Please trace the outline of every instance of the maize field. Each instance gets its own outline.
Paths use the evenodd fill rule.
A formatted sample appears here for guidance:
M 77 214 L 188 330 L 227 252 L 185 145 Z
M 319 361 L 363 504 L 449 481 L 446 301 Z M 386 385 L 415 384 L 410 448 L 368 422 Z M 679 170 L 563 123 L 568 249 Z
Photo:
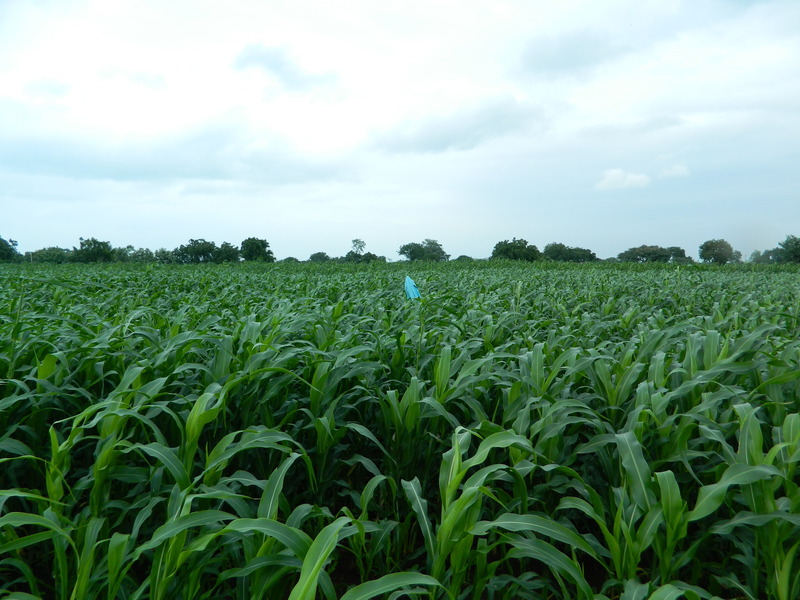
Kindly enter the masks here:
M 0 597 L 22 600 L 388 599 L 697 599 L 798 600 L 800 592 L 800 271 L 771 269 L 474 262 L 464 264 L 140 266 L 0 266 Z M 415 279 L 423 298 L 408 301 L 402 291 L 405 274 Z

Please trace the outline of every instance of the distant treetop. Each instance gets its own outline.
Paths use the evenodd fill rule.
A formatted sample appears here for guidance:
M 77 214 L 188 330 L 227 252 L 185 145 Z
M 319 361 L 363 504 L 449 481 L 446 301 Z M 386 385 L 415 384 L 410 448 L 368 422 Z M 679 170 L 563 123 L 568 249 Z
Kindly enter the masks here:
M 577 247 L 570 247 L 560 243 L 551 243 L 544 247 L 543 255 L 546 259 L 555 261 L 576 262 L 592 262 L 598 260 L 594 252 L 588 249 Z
M 17 242 L 14 240 L 6 240 L 0 236 L 0 262 L 14 262 L 19 260 L 20 256 L 17 250 Z
M 246 261 L 251 261 L 274 262 L 275 258 L 269 247 L 267 240 L 253 237 L 249 237 L 241 242 L 241 246 L 240 250 L 242 258 Z
M 782 242 L 779 245 L 781 252 L 781 261 L 784 262 L 800 263 L 800 238 L 793 235 L 788 235 L 786 239 Z
M 539 259 L 541 255 L 537 247 L 528 243 L 526 239 L 521 239 L 513 238 L 512 241 L 504 240 L 497 243 L 492 252 L 491 258 L 500 258 L 512 260 L 519 260 L 531 262 Z
M 414 242 L 405 244 L 398 249 L 398 254 L 404 256 L 410 261 L 419 261 L 442 262 L 449 260 L 450 255 L 446 253 L 438 241 L 430 239 L 426 239 L 421 243 Z
M 0 262 L 67 263 L 89 263 L 106 262 L 179 264 L 236 262 L 245 261 L 275 262 L 275 257 L 266 239 L 251 237 L 244 239 L 239 246 L 225 242 L 218 246 L 212 241 L 194 238 L 172 250 L 161 248 L 153 250 L 131 246 L 112 247 L 111 243 L 93 237 L 80 239 L 79 247 L 65 248 L 51 246 L 20 254 L 16 240 L 0 238 Z M 548 243 L 542 252 L 534 245 L 523 239 L 501 240 L 494 247 L 491 257 L 531 262 L 542 258 L 552 261 L 577 262 L 591 262 L 599 260 L 593 251 L 556 242 Z M 621 252 L 615 257 L 606 260 L 625 262 L 686 264 L 694 262 L 682 247 L 673 246 L 641 245 Z M 753 252 L 747 261 L 753 264 L 800 263 L 800 236 L 788 235 L 776 248 Z M 401 246 L 398 253 L 410 261 L 444 262 L 451 259 L 436 239 L 426 239 L 421 242 L 410 242 Z M 307 262 L 369 263 L 388 261 L 385 257 L 365 251 L 366 244 L 362 239 L 354 238 L 350 249 L 344 256 L 332 257 L 322 250 L 311 254 Z M 709 264 L 739 263 L 743 256 L 724 239 L 710 239 L 699 246 L 699 260 Z M 475 260 L 465 255 L 461 255 L 454 260 L 463 261 Z M 288 256 L 288 263 L 298 259 Z
M 111 242 L 98 240 L 93 237 L 86 239 L 80 238 L 80 248 L 74 248 L 71 255 L 74 262 L 88 263 L 105 262 L 112 262 L 114 256 Z
M 320 252 L 316 252 L 310 255 L 309 262 L 326 262 L 331 260 L 330 256 L 326 253 L 321 251 Z
M 686 256 L 685 250 L 676 246 L 665 248 L 655 245 L 643 245 L 638 247 L 628 249 L 617 256 L 618 260 L 624 262 L 651 263 L 649 262 L 671 263 L 691 262 Z
M 699 248 L 699 257 L 703 262 L 717 264 L 725 264 L 731 262 L 741 262 L 741 252 L 734 251 L 730 243 L 723 239 L 715 239 L 704 242 Z

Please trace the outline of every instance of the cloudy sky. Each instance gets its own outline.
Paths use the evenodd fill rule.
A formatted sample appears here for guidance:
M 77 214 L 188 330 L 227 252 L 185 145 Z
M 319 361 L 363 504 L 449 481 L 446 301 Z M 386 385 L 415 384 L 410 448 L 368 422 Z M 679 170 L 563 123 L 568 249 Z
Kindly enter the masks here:
M 519 236 L 542 248 L 553 241 L 589 248 L 604 258 L 641 244 L 679 245 L 696 258 L 699 243 L 723 237 L 744 253 L 775 246 L 789 234 L 800 235 L 800 3 L 796 0 L 483 0 L 224 0 L 0 0 L 0 237 L 18 239 L 20 250 L 77 245 L 79 237 L 96 237 L 120 245 L 173 248 L 195 237 L 237 243 L 250 235 L 267 239 L 278 257 L 347 253 L 354 237 L 364 239 L 367 250 L 396 259 L 400 244 L 434 237 L 453 255 L 488 256 L 497 241 Z

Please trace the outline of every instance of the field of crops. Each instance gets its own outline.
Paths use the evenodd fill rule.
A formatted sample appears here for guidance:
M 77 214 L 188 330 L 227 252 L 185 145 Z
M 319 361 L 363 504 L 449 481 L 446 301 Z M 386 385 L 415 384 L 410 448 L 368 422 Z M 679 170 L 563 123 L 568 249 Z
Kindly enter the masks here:
M 420 597 L 443 599 L 798 599 L 800 591 L 800 272 L 738 268 L 627 268 L 622 266 L 470 263 L 423 266 L 255 265 L 180 267 L 5 266 L 0 271 L 0 597 L 23 599 L 345 599 Z M 414 277 L 424 297 L 406 301 L 402 284 L 406 273 Z

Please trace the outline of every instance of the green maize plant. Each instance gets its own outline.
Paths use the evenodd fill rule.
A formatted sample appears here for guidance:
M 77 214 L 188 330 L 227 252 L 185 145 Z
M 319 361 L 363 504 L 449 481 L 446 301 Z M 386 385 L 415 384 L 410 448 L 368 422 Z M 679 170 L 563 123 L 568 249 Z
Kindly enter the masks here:
M 794 266 L 693 266 L 462 261 L 442 264 L 0 265 L 0 597 L 49 600 L 366 599 L 421 597 L 446 600 L 655 599 L 794 600 L 800 597 L 800 274 Z M 406 274 L 415 279 L 423 298 L 407 301 L 402 284 Z

